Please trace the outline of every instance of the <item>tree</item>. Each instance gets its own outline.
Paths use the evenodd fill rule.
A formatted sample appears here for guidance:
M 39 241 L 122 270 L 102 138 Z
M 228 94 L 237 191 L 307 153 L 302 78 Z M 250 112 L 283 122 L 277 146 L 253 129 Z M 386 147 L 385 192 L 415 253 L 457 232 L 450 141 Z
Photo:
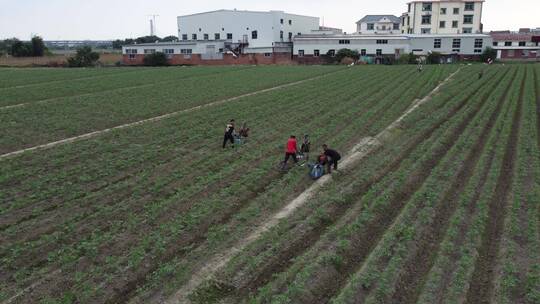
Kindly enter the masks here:
M 165 66 L 169 65 L 167 57 L 164 53 L 160 52 L 155 52 L 157 53 L 145 55 L 144 59 L 143 60 L 144 65 L 149 66 Z
M 360 57 L 358 51 L 349 49 L 341 49 L 336 53 L 336 57 L 335 55 L 337 61 L 340 62 L 346 57 L 351 58 L 354 60 L 358 60 Z
M 19 40 L 15 40 L 11 46 L 11 55 L 15 57 L 28 57 L 32 56 L 32 45 L 29 43 L 25 43 Z
M 178 37 L 173 35 L 165 37 L 162 39 L 161 38 L 161 42 L 170 42 L 177 41 L 178 39 Z
M 160 40 L 162 39 L 157 36 L 142 36 L 144 37 L 139 37 L 134 41 L 138 44 L 145 43 L 154 43 L 157 41 L 162 41 Z
M 486 47 L 486 48 L 480 56 L 480 60 L 485 63 L 486 62 L 490 59 L 494 62 L 496 60 L 497 56 L 497 51 L 490 47 Z
M 71 67 L 89 67 L 96 66 L 98 62 L 100 56 L 98 52 L 93 52 L 91 47 L 87 46 L 77 49 L 77 53 L 72 57 L 68 58 L 68 65 Z
M 38 57 L 42 57 L 46 53 L 47 49 L 42 38 L 39 36 L 34 36 L 31 41 L 32 49 L 32 56 Z

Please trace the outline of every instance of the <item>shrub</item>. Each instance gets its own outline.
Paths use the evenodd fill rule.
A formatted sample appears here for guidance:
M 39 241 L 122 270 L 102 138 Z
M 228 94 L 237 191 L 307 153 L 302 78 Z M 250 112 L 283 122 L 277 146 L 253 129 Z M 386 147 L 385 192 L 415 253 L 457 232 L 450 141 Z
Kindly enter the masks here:
M 68 58 L 68 67 L 92 67 L 97 65 L 100 56 L 99 53 L 92 51 L 91 47 L 86 46 L 81 48 L 77 49 L 77 53 L 72 57 Z
M 351 58 L 356 61 L 357 60 L 360 58 L 358 51 L 349 49 L 340 49 L 336 54 L 336 61 L 341 62 L 344 58 L 348 57 Z
M 480 60 L 483 62 L 487 62 L 489 58 L 490 59 L 493 61 L 495 61 L 497 56 L 497 51 L 490 47 L 487 47 L 480 56 Z
M 157 53 L 145 55 L 143 62 L 145 66 L 165 66 L 169 65 L 168 60 L 165 54 L 160 52 L 155 52 Z

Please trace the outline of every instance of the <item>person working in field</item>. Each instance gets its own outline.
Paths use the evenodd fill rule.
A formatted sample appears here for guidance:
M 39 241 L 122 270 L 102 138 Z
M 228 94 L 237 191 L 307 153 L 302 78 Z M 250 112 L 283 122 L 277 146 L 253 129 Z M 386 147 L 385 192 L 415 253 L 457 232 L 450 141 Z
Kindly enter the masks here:
M 284 165 L 286 165 L 290 157 L 292 157 L 296 165 L 298 162 L 298 160 L 296 155 L 298 150 L 297 149 L 297 141 L 295 136 L 291 135 L 287 142 L 285 154 Z
M 250 135 L 249 134 L 250 128 L 248 128 L 247 123 L 244 123 L 242 127 L 239 132 L 239 136 L 245 139 L 246 138 Z
M 234 131 L 235 125 L 234 127 L 235 122 L 232 118 L 226 126 L 223 142 L 223 149 L 225 149 L 228 140 L 232 144 L 232 148 L 234 148 Z
M 332 173 L 331 172 L 333 166 L 334 171 L 338 169 L 338 162 L 341 158 L 341 155 L 336 151 L 332 149 L 329 149 L 327 145 L 325 144 L 321 147 L 323 147 L 324 154 L 326 157 L 326 163 L 328 166 L 328 173 Z

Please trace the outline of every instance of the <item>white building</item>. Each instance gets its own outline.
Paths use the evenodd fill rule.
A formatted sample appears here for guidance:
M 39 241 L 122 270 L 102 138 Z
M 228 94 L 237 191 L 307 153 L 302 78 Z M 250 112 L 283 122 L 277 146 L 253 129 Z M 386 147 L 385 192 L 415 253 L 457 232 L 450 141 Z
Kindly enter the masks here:
M 319 18 L 285 13 L 281 11 L 271 11 L 267 12 L 232 10 L 219 10 L 178 17 L 178 36 L 181 41 L 186 41 L 206 42 L 212 41 L 216 42 L 213 49 L 217 51 L 227 49 L 226 43 L 243 46 L 243 53 L 267 53 L 274 52 L 276 47 L 291 47 L 286 43 L 291 43 L 293 36 L 312 33 L 310 32 L 319 30 Z
M 293 54 L 296 58 L 307 57 L 319 57 L 325 55 L 333 56 L 338 51 L 345 48 L 358 51 L 361 56 L 378 58 L 387 57 L 392 57 L 397 58 L 401 55 L 411 53 L 418 55 L 427 55 L 431 52 L 437 52 L 447 57 L 458 57 L 480 55 L 485 49 L 485 48 L 492 45 L 492 39 L 489 35 L 479 34 L 461 35 L 457 34 L 451 35 L 402 34 L 398 35 L 357 35 L 336 35 L 332 36 L 316 35 L 304 35 L 295 37 Z
M 413 34 L 479 34 L 483 31 L 481 22 L 482 14 L 482 8 L 484 0 L 417 0 L 408 3 L 408 11 L 401 16 L 401 29 L 402 33 Z
M 357 22 L 357 33 L 370 35 L 377 34 L 400 34 L 400 25 L 401 19 L 393 15 L 367 15 Z

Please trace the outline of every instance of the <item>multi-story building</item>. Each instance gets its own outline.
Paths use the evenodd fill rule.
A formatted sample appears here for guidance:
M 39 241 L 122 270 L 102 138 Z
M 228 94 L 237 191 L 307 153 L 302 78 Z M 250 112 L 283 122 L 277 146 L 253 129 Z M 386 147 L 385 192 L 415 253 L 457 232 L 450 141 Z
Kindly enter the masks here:
M 285 13 L 281 11 L 260 12 L 256 11 L 224 10 L 207 12 L 178 17 L 178 33 L 179 41 L 174 42 L 124 46 L 124 62 L 128 64 L 141 64 L 145 54 L 163 52 L 168 56 L 172 64 L 248 64 L 290 62 L 293 36 L 322 32 L 332 34 L 339 29 L 319 28 L 319 18 Z
M 367 15 L 361 19 L 357 23 L 357 33 L 370 35 L 377 34 L 400 34 L 400 18 L 393 15 Z
M 220 41 L 226 41 L 235 44 L 245 44 L 244 53 L 264 53 L 273 52 L 273 47 L 287 43 L 292 43 L 293 36 L 298 35 L 307 34 L 314 30 L 319 30 L 319 17 L 313 17 L 290 14 L 280 11 L 259 12 L 255 11 L 225 10 L 219 10 L 208 12 L 178 17 L 178 36 L 181 41 L 216 41 L 216 51 L 226 46 Z
M 493 40 L 493 47 L 497 52 L 497 58 L 501 60 L 517 60 L 536 61 L 540 61 L 540 31 L 538 31 L 527 29 L 520 29 L 520 32 L 502 31 L 491 32 L 490 35 Z
M 483 30 L 481 21 L 482 15 L 482 8 L 484 0 L 416 0 L 408 3 L 408 11 L 401 16 L 401 29 L 402 33 L 413 34 L 480 34 Z

